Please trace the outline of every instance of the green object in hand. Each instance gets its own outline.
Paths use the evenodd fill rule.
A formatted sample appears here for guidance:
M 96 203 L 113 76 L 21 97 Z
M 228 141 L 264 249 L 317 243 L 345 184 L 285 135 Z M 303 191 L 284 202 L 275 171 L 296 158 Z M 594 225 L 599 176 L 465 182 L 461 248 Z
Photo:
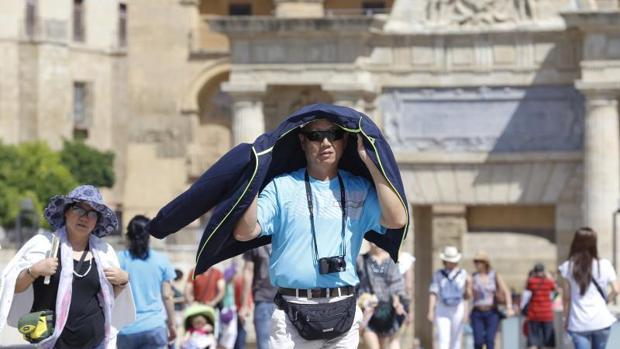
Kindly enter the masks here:
M 23 315 L 18 322 L 18 330 L 23 336 L 25 340 L 31 343 L 37 343 L 47 338 L 53 334 L 54 330 L 54 313 L 50 310 L 44 310 L 42 311 L 34 312 Z

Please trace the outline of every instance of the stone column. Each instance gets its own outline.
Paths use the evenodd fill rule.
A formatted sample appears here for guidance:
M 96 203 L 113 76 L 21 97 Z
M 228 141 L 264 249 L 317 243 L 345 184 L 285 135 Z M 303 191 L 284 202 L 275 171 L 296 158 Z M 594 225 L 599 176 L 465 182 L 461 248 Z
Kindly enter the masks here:
M 433 266 L 433 249 L 432 206 L 413 206 L 414 228 L 414 255 L 417 259 L 414 265 L 415 271 L 414 296 L 414 336 L 420 339 L 423 348 L 432 348 L 433 338 L 433 326 L 426 318 L 429 302 L 429 286 L 432 278 Z
M 276 17 L 305 18 L 309 18 L 324 17 L 324 0 L 273 0 L 276 7 L 275 13 Z
M 599 255 L 609 259 L 612 255 L 612 215 L 619 206 L 620 177 L 619 152 L 619 130 L 617 92 L 592 89 L 585 89 L 581 86 L 581 90 L 586 96 L 586 111 L 584 137 L 584 187 L 583 210 L 584 225 L 592 227 L 598 234 Z
M 433 325 L 425 319 L 428 309 L 429 287 L 433 272 L 443 266 L 438 256 L 445 246 L 456 246 L 463 254 L 463 238 L 467 230 L 466 207 L 461 205 L 436 205 L 432 206 L 415 206 L 413 210 L 414 222 L 414 249 L 416 258 L 415 269 L 416 280 L 415 285 L 415 335 L 420 339 L 423 348 L 431 348 L 433 340 Z
M 258 136 L 265 132 L 265 123 L 263 109 L 263 98 L 266 88 L 264 85 L 242 85 L 227 83 L 222 84 L 222 90 L 229 93 L 233 101 L 232 104 L 233 117 L 232 124 L 232 142 L 233 146 L 243 143 L 253 143 Z

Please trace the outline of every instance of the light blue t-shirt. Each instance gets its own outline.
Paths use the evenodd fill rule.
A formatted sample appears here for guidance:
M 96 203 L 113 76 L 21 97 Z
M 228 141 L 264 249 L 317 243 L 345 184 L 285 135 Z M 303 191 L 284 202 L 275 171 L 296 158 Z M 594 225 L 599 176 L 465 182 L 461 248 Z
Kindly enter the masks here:
M 349 285 L 353 286 L 358 284 L 359 280 L 355 270 L 355 263 L 365 233 L 370 230 L 385 234 L 385 229 L 380 224 L 381 212 L 376 192 L 373 186 L 368 180 L 345 171 L 339 171 L 345 184 L 347 213 L 345 228 L 346 252 L 346 270 L 340 273 L 320 274 L 314 252 L 304 177 L 305 168 L 276 177 L 259 193 L 257 215 L 261 230 L 261 236 L 272 235 L 272 254 L 270 260 L 270 277 L 272 284 L 278 287 L 295 288 L 330 288 Z M 342 215 L 339 182 L 337 177 L 327 181 L 317 180 L 309 176 L 312 192 L 316 237 L 318 249 L 318 258 L 341 255 L 341 229 Z
M 128 250 L 118 252 L 118 256 L 121 268 L 129 273 L 131 289 L 136 309 L 136 318 L 134 322 L 124 327 L 120 330 L 120 334 L 133 334 L 155 329 L 159 327 L 166 326 L 166 314 L 162 296 L 162 285 L 164 281 L 170 281 L 174 279 L 175 273 L 173 268 L 169 261 L 168 257 L 151 249 L 147 260 L 133 259 Z

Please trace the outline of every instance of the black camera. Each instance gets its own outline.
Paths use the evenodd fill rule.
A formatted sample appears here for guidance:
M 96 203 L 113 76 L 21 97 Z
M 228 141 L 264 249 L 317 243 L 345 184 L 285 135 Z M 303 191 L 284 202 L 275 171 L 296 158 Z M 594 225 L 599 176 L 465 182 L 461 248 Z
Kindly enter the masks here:
M 334 256 L 330 257 L 326 257 L 318 259 L 319 265 L 319 274 L 326 274 L 333 273 L 342 272 L 346 270 L 346 262 L 343 256 Z

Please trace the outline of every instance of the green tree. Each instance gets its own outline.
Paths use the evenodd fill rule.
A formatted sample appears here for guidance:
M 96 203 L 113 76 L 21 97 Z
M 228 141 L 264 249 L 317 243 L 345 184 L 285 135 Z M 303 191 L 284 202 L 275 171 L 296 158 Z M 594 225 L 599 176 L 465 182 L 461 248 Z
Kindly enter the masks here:
M 79 140 L 73 141 L 64 140 L 63 148 L 60 154 L 61 162 L 66 166 L 77 181 L 82 184 L 91 184 L 98 187 L 113 187 L 115 179 L 113 164 L 114 162 L 114 155 L 111 151 L 106 152 L 102 152 L 85 144 L 84 142 Z
M 16 217 L 21 208 L 21 200 L 28 198 L 33 202 L 35 209 L 42 218 L 42 209 L 52 195 L 65 194 L 78 184 L 66 167 L 61 163 L 59 153 L 52 151 L 44 142 L 28 142 L 16 146 L 12 145 L 0 145 L 0 224 L 7 226 L 14 226 Z

